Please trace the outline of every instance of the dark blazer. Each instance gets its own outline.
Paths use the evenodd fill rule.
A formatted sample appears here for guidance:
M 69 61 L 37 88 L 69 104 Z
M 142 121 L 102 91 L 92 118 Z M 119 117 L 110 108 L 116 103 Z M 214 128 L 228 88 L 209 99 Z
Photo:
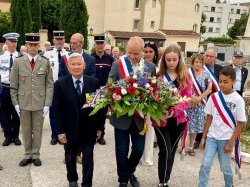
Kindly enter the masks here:
M 222 68 L 223 67 L 217 64 L 214 64 L 214 73 L 218 81 L 219 81 L 219 74 Z M 212 93 L 216 92 L 217 91 L 213 86 L 212 89 Z M 210 94 L 209 95 L 210 97 Z
M 84 51 L 82 55 L 86 64 L 85 71 L 84 70 L 84 75 L 92 76 L 95 77 L 96 75 L 96 59 L 92 56 L 88 54 L 85 52 Z
M 127 130 L 130 126 L 132 123 L 132 121 L 133 119 L 136 125 L 139 130 L 142 130 L 144 126 L 144 120 L 141 118 L 135 115 L 131 117 L 129 117 L 126 115 L 117 118 L 115 113 L 113 113 L 110 118 L 110 124 L 114 126 L 115 128 L 123 130 Z M 118 65 L 117 61 L 113 63 L 109 76 L 110 77 L 115 81 L 122 79 L 122 78 Z M 156 76 L 156 69 L 154 64 L 150 62 L 145 61 L 145 64 L 148 68 L 147 72 L 151 73 L 152 76 Z
M 84 75 L 83 78 L 84 84 L 81 98 L 79 97 L 76 90 L 74 86 L 73 80 L 71 75 L 69 75 L 55 82 L 54 91 L 54 99 L 53 103 L 55 107 L 55 117 L 57 129 L 58 134 L 62 134 L 65 133 L 67 140 L 69 144 L 74 144 L 78 143 L 81 145 L 93 145 L 96 140 L 96 134 L 97 130 L 102 130 L 103 128 L 98 121 L 99 117 L 99 113 L 89 117 L 89 114 L 92 110 L 92 108 L 81 109 L 86 100 L 85 94 L 88 93 L 95 92 L 99 87 L 98 81 L 96 78 Z
M 239 90 L 242 96 L 243 90 L 244 92 L 244 87 L 248 74 L 248 69 L 242 66 L 241 69 L 241 90 Z M 231 65 L 228 65 L 232 67 L 233 67 L 232 63 Z

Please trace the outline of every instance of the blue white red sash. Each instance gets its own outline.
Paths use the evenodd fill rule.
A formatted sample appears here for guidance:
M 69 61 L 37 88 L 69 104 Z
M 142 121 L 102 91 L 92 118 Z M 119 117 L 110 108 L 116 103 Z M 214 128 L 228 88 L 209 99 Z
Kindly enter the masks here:
M 127 56 L 125 55 L 124 55 L 120 57 L 118 61 L 118 66 L 122 76 L 122 79 L 126 79 L 124 78 L 131 76 L 129 75 L 133 75 L 133 70 L 132 65 Z
M 220 90 L 219 92 L 212 93 L 211 96 L 212 100 L 224 123 L 228 126 L 233 129 L 235 129 L 236 125 L 237 125 L 233 115 L 229 108 L 227 106 L 224 98 Z M 239 169 L 241 166 L 241 161 L 240 144 L 240 137 L 237 137 L 235 141 L 235 148 L 234 153 L 235 151 L 235 161 Z
M 204 92 L 201 86 L 196 78 L 194 71 L 194 70 L 193 68 L 189 68 L 189 73 L 191 77 L 192 83 L 193 83 L 192 85 L 196 95 L 198 96 L 202 96 L 200 95 Z M 205 106 L 206 102 L 206 101 L 203 97 L 202 102 Z
M 210 75 L 212 81 L 212 85 L 216 90 L 217 91 L 221 90 L 219 89 L 218 80 L 216 76 L 213 71 L 212 71 L 210 67 L 208 67 L 207 63 L 206 65 L 205 63 L 204 68 Z
M 166 84 L 171 87 L 174 88 L 179 89 L 177 88 L 176 88 L 175 84 L 173 82 L 167 72 L 166 73 L 164 77 L 163 75 L 163 79 Z

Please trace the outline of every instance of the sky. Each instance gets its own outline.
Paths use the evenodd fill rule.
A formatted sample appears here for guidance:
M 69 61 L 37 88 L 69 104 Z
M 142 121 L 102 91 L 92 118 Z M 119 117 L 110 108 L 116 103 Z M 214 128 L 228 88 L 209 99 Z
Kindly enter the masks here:
M 230 1 L 231 3 L 244 2 L 250 2 L 250 0 L 227 0 Z

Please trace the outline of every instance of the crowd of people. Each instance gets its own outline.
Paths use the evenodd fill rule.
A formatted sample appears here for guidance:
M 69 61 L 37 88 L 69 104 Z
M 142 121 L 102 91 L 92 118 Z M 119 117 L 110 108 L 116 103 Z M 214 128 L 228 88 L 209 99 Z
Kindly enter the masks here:
M 0 120 L 4 135 L 3 146 L 9 146 L 12 142 L 17 146 L 24 144 L 24 156 L 18 166 L 23 167 L 31 163 L 37 166 L 41 166 L 40 151 L 42 137 L 44 117 L 49 113 L 51 132 L 50 144 L 55 145 L 59 143 L 64 145 L 66 170 L 70 187 L 78 186 L 77 162 L 82 164 L 83 172 L 81 187 L 91 187 L 93 182 L 94 162 L 93 153 L 96 142 L 102 145 L 106 145 L 105 134 L 105 123 L 108 111 L 108 107 L 102 109 L 92 116 L 88 115 L 94 110 L 90 107 L 83 107 L 87 100 L 86 94 L 90 94 L 106 85 L 109 78 L 118 81 L 134 74 L 138 70 L 140 61 L 143 57 L 147 73 L 157 77 L 167 85 L 178 91 L 180 96 L 190 98 L 167 109 L 165 117 L 166 121 L 164 125 L 159 127 L 149 126 L 147 133 L 143 135 L 138 133 L 144 128 L 144 119 L 135 114 L 131 117 L 127 115 L 117 117 L 114 111 L 109 117 L 110 123 L 114 128 L 115 150 L 119 187 L 127 187 L 129 181 L 133 187 L 139 187 L 140 183 L 135 173 L 137 167 L 140 162 L 149 166 L 153 165 L 154 141 L 159 146 L 158 163 L 158 169 L 159 187 L 167 187 L 170 179 L 176 153 L 180 141 L 187 154 L 194 157 L 197 146 L 205 150 L 199 174 L 199 187 L 207 187 L 209 175 L 214 157 L 217 152 L 221 169 L 224 176 L 225 186 L 233 186 L 233 176 L 230 161 L 230 157 L 233 147 L 237 145 L 239 135 L 246 121 L 245 104 L 242 96 L 248 72 L 246 68 L 242 66 L 244 57 L 242 51 L 236 51 L 232 58 L 232 65 L 225 67 L 216 64 L 217 53 L 215 48 L 208 48 L 204 54 L 193 54 L 190 60 L 190 67 L 187 67 L 181 54 L 181 47 L 177 44 L 170 44 L 167 48 L 159 47 L 152 41 L 144 41 L 141 37 L 135 36 L 130 38 L 127 43 L 125 55 L 121 55 L 118 47 L 112 47 L 105 42 L 105 37 L 101 35 L 94 36 L 95 46 L 94 52 L 90 55 L 83 49 L 84 39 L 83 35 L 79 33 L 73 34 L 70 39 L 70 46 L 65 45 L 64 31 L 53 31 L 53 48 L 50 42 L 45 43 L 46 51 L 40 52 L 40 36 L 36 33 L 25 33 L 25 45 L 20 47 L 20 52 L 16 51 L 19 34 L 15 33 L 8 33 L 3 36 L 6 40 L 4 48 L 5 52 L 0 55 L 0 73 L 1 77 L 0 96 Z M 185 147 L 186 143 L 185 136 L 188 132 L 190 145 Z M 18 137 L 21 126 L 23 142 Z M 130 141 L 133 145 L 129 151 Z M 237 162 L 239 169 L 241 164 Z M 127 75 L 121 72 L 128 72 Z

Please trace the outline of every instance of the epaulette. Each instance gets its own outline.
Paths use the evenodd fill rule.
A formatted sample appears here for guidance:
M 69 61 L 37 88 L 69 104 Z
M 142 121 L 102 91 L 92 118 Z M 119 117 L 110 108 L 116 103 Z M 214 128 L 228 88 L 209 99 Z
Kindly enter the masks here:
M 47 60 L 48 60 L 50 59 L 44 56 L 40 56 L 43 58 Z

